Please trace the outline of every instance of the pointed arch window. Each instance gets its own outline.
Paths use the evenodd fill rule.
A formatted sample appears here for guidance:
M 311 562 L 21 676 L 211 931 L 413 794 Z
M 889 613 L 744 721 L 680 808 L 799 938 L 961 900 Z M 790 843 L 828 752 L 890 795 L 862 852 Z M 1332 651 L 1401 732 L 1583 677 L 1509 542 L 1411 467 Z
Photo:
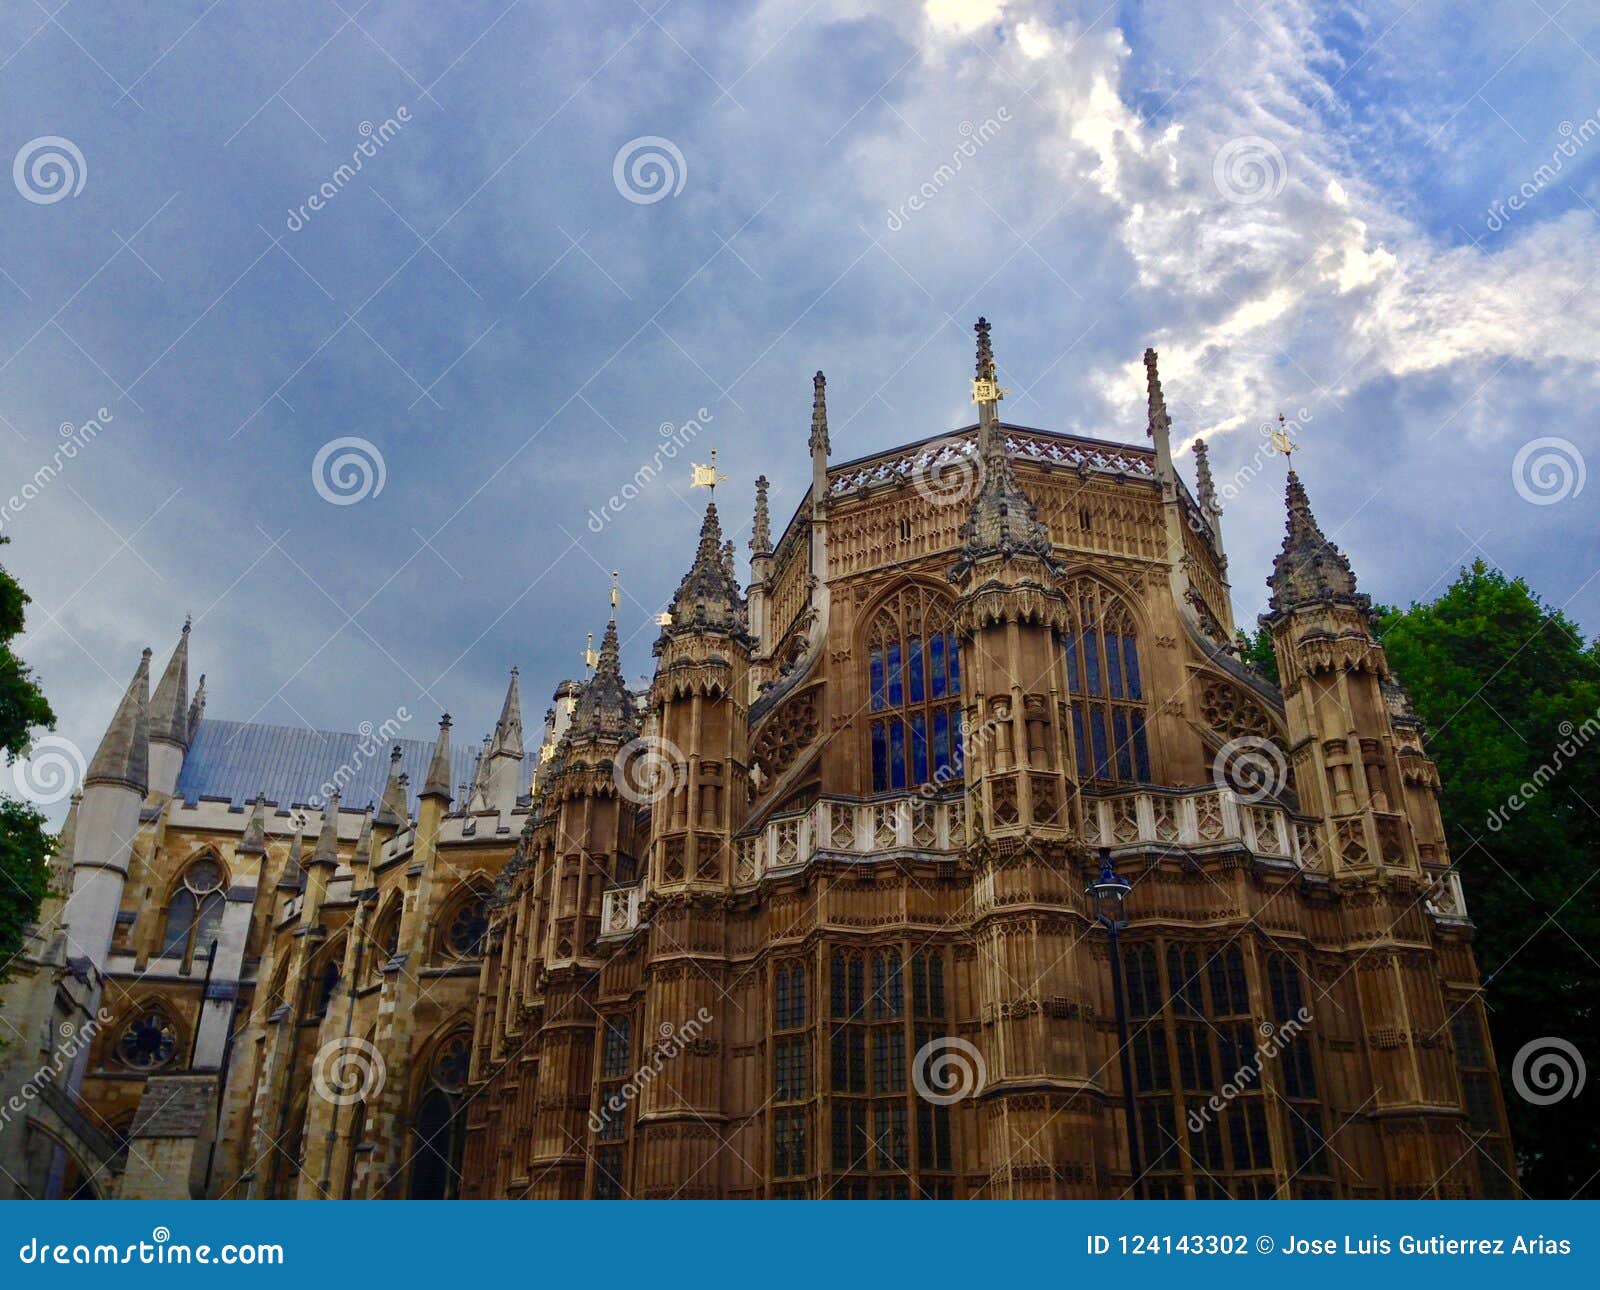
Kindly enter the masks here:
M 867 633 L 870 720 L 868 724 L 869 758 L 874 793 L 953 781 L 961 776 L 960 663 L 951 602 L 919 586 L 909 586 L 892 596 L 872 615 Z
M 223 889 L 225 876 L 221 863 L 213 857 L 205 856 L 189 865 L 169 899 L 162 939 L 161 957 L 180 957 L 186 965 L 206 956 L 217 937 L 226 901 Z
M 412 1128 L 413 1155 L 408 1190 L 409 1199 L 454 1199 L 459 1193 L 460 1171 L 465 1129 L 462 1103 L 470 1056 L 470 1034 L 461 1029 L 444 1040 L 434 1051 L 416 1106 Z
M 1072 621 L 1064 646 L 1079 778 L 1088 781 L 1148 783 L 1151 775 L 1146 726 L 1147 711 L 1143 671 L 1137 631 L 1131 611 L 1112 591 L 1097 582 L 1083 581 L 1068 595 Z

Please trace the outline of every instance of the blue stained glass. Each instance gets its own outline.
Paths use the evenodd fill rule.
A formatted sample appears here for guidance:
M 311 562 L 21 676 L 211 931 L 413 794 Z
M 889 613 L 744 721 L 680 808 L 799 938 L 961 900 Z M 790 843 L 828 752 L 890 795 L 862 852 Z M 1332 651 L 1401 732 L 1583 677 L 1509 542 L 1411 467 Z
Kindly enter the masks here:
M 873 785 L 874 791 L 885 791 L 888 786 L 887 754 L 884 724 L 880 721 L 871 725 L 871 750 Z
M 1101 691 L 1098 632 L 1093 629 L 1084 633 L 1084 659 L 1086 675 L 1086 693 L 1090 695 L 1099 695 Z
M 907 663 L 909 696 L 912 703 L 924 702 L 924 688 L 922 640 L 913 636 L 908 642 Z
M 1124 666 L 1126 670 L 1128 697 L 1135 699 L 1142 699 L 1142 684 L 1140 676 L 1136 639 L 1132 634 L 1123 637 Z
M 1095 708 L 1090 711 L 1090 720 L 1093 742 L 1094 775 L 1098 778 L 1111 778 L 1110 762 L 1104 709 Z
M 875 646 L 870 651 L 869 673 L 870 677 L 871 708 L 874 712 L 884 708 L 884 670 L 882 648 Z
M 1134 712 L 1131 717 L 1133 736 L 1133 744 L 1138 780 L 1146 783 L 1151 781 L 1150 763 L 1147 746 L 1144 717 L 1142 713 Z
M 955 635 L 952 631 L 947 634 L 949 662 L 950 686 L 950 694 L 961 694 L 959 659 L 959 652 Z
M 914 784 L 922 784 L 928 781 L 928 755 L 926 724 L 926 717 L 919 713 L 912 717 L 912 743 Z
M 934 744 L 935 774 L 948 776 L 952 768 L 950 760 L 950 723 L 948 709 L 939 709 L 935 711 L 933 720 Z
M 1072 711 L 1072 715 L 1076 753 L 1077 769 L 1080 778 L 1088 778 L 1087 755 L 1082 709 L 1074 704 Z
M 906 772 L 904 738 L 904 724 L 900 721 L 896 720 L 890 723 L 890 767 L 891 773 L 890 786 L 895 789 L 906 788 Z
M 1105 639 L 1107 655 L 1107 680 L 1109 692 L 1112 698 L 1119 699 L 1123 697 L 1123 681 L 1120 657 L 1120 637 L 1115 634 L 1108 634 Z
M 952 726 L 952 738 L 954 766 L 962 767 L 964 761 L 963 732 L 959 721 L 953 721 Z
M 946 678 L 944 656 L 944 635 L 936 634 L 929 638 L 928 656 L 930 677 L 929 682 L 930 696 L 935 699 L 943 697 L 946 692 Z
M 1125 709 L 1113 709 L 1113 717 L 1116 757 L 1120 779 L 1133 780 L 1133 770 L 1127 716 Z
M 901 663 L 901 642 L 895 641 L 888 644 L 888 706 L 899 707 L 904 703 Z
M 1067 671 L 1068 689 L 1069 693 L 1076 694 L 1080 692 L 1077 641 L 1076 636 L 1068 636 L 1065 641 L 1065 651 Z

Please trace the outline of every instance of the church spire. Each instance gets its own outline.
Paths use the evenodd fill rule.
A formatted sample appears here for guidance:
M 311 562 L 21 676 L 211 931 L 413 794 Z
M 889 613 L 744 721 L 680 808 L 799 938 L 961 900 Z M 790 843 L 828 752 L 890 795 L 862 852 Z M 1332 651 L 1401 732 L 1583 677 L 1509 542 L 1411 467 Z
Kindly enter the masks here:
M 772 546 L 768 500 L 769 481 L 765 475 L 760 475 L 755 482 L 756 496 L 750 548 L 755 557 L 771 554 Z
M 430 797 L 442 798 L 447 807 L 451 799 L 451 771 L 450 738 L 451 720 L 448 714 L 444 714 L 440 720 L 438 737 L 420 796 L 425 799 Z
M 825 461 L 831 450 L 830 446 L 826 400 L 826 378 L 823 371 L 817 370 L 813 380 L 813 404 L 810 436 L 808 440 L 808 446 L 814 458 L 820 454 Z
M 336 866 L 338 862 L 337 848 L 338 838 L 338 819 L 340 796 L 338 789 L 334 789 L 328 796 L 323 806 L 323 817 L 318 839 L 310 864 L 318 866 Z
M 633 699 L 622 677 L 620 661 L 620 646 L 615 616 L 608 620 L 593 675 L 579 696 L 570 720 L 573 738 L 630 738 L 636 726 Z
M 1214 518 L 1221 513 L 1218 504 L 1209 458 L 1207 446 L 1203 438 L 1197 438 L 1192 448 L 1196 465 L 1197 499 L 1209 518 Z
M 711 631 L 742 634 L 744 619 L 743 595 L 732 572 L 723 539 L 714 500 L 707 503 L 694 562 L 677 589 L 671 607 L 671 623 L 663 626 L 663 634 L 675 636 L 686 632 Z
M 147 793 L 149 774 L 149 675 L 152 650 L 146 648 L 111 722 L 89 766 L 84 782 L 86 788 L 98 783 L 121 785 L 135 790 L 141 795 Z
M 189 706 L 186 723 L 188 740 L 192 742 L 203 717 L 206 704 L 206 676 L 203 672 L 199 678 L 192 701 Z
M 997 386 L 989 322 L 981 317 L 977 324 L 977 373 L 972 394 L 980 409 L 980 485 L 960 534 L 963 540 L 960 558 L 949 574 L 953 581 L 964 582 L 976 563 L 988 557 L 1036 556 L 1054 569 L 1053 546 L 1047 526 L 1037 518 L 1036 508 L 1015 477 L 1006 435 L 998 423 L 995 405 L 1005 392 Z
M 512 667 L 508 687 L 490 746 L 486 753 L 487 757 L 513 756 L 519 760 L 525 755 L 525 749 L 522 724 L 518 668 Z
M 265 854 L 265 794 L 258 791 L 258 796 L 253 804 L 250 815 L 240 841 L 236 848 L 236 853 L 258 856 Z
M 1356 580 L 1347 557 L 1327 540 L 1313 515 L 1307 495 L 1296 472 L 1290 468 L 1287 479 L 1286 494 L 1287 515 L 1285 540 L 1268 579 L 1270 617 L 1277 617 L 1303 605 L 1322 602 L 1341 603 L 1364 609 L 1369 605 L 1369 599 L 1357 591 Z
M 150 707 L 150 738 L 188 748 L 188 663 L 191 620 L 186 617 L 179 640 L 156 688 Z
M 401 771 L 402 753 L 401 746 L 397 744 L 392 748 L 389 775 L 375 818 L 376 824 L 398 830 L 403 826 L 409 817 L 409 805 L 405 773 Z
M 280 889 L 299 891 L 304 884 L 304 875 L 301 863 L 303 844 L 304 816 L 295 821 L 296 831 L 277 886 Z

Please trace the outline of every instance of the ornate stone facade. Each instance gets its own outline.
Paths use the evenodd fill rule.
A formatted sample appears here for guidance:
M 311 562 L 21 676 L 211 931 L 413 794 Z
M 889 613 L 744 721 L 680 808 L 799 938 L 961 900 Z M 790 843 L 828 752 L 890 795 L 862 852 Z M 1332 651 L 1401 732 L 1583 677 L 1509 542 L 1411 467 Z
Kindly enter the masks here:
M 714 504 L 656 645 L 656 678 L 642 696 L 623 686 L 613 621 L 589 682 L 563 684 L 539 754 L 524 759 L 516 685 L 464 793 L 447 718 L 436 741 L 399 748 L 375 810 L 351 810 L 262 784 L 215 793 L 191 767 L 207 721 L 172 717 L 187 697 L 187 637 L 152 702 L 143 663 L 74 819 L 66 944 L 38 945 L 25 995 L 111 1013 L 72 1082 L 69 1110 L 124 1137 L 127 1168 L 40 1122 L 33 1156 L 102 1194 L 155 1192 L 152 1096 L 173 1077 L 211 1077 L 215 1152 L 159 1150 L 194 1171 L 185 1185 L 214 1196 L 733 1197 L 1500 1196 L 1517 1191 L 1463 892 L 1445 848 L 1435 771 L 1343 557 L 1326 543 L 1291 473 L 1288 534 L 1270 583 L 1282 691 L 1237 661 L 1219 510 L 1202 456 L 1197 502 L 1176 472 L 1153 352 L 1147 448 L 1004 424 L 986 324 L 974 384 L 978 425 L 860 460 L 830 464 L 825 382 L 813 382 L 812 488 L 774 544 L 761 481 L 748 588 L 734 581 Z M 1084 892 L 1106 859 L 1132 886 L 1122 944 L 1136 1136 L 1127 1131 L 1109 943 Z M 426 778 L 413 797 L 406 759 Z

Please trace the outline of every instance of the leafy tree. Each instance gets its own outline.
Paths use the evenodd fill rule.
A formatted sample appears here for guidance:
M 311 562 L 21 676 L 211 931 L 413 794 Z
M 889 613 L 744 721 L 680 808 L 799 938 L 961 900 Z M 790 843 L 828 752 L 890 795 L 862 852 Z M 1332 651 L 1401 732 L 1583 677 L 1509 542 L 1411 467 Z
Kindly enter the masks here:
M 21 946 L 27 928 L 36 918 L 50 881 L 47 862 L 54 849 L 54 838 L 47 832 L 45 818 L 28 804 L 0 794 L 0 981 Z M 53 728 L 55 716 L 27 666 L 15 654 L 10 643 L 22 632 L 28 596 L 4 567 L 0 565 L 0 747 L 7 765 L 26 752 L 31 732 L 36 727 Z M 0 536 L 0 545 L 10 540 Z
M 1248 665 L 1254 666 L 1264 678 L 1274 685 L 1279 684 L 1279 672 L 1270 632 L 1265 626 L 1258 626 L 1254 633 L 1250 633 L 1241 628 L 1236 631 L 1236 640 L 1241 660 Z
M 1599 1196 L 1594 1145 L 1600 1141 L 1600 1098 L 1593 1093 L 1543 1106 L 1530 1104 L 1512 1086 L 1514 1056 L 1530 1041 L 1553 1035 L 1570 1042 L 1600 1077 L 1600 1034 L 1594 1001 L 1600 997 L 1600 869 L 1596 868 L 1595 841 L 1600 835 L 1600 653 L 1563 614 L 1544 606 L 1521 579 L 1511 579 L 1478 561 L 1434 602 L 1378 611 L 1377 627 L 1389 659 L 1425 725 L 1428 752 L 1439 765 L 1443 785 L 1442 808 L 1451 854 L 1465 885 L 1508 1113 L 1527 1192 L 1538 1197 Z

